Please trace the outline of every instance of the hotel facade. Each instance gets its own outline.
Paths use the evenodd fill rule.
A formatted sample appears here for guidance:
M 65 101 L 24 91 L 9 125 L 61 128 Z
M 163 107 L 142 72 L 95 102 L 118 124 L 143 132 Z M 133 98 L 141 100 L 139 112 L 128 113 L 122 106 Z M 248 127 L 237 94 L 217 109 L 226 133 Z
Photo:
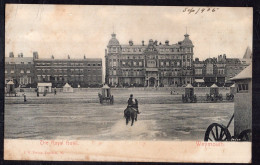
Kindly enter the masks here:
M 105 55 L 106 75 L 105 80 L 109 85 L 114 86 L 126 86 L 130 85 L 137 86 L 146 86 L 150 87 L 161 86 L 180 86 L 184 84 L 191 83 L 194 81 L 193 74 L 193 48 L 194 46 L 189 38 L 188 34 L 184 34 L 184 40 L 179 42 L 175 44 L 171 44 L 167 39 L 163 44 L 155 40 L 150 39 L 147 45 L 142 40 L 142 44 L 135 44 L 131 39 L 127 45 L 120 44 L 116 37 L 116 34 L 113 33 L 105 51 Z

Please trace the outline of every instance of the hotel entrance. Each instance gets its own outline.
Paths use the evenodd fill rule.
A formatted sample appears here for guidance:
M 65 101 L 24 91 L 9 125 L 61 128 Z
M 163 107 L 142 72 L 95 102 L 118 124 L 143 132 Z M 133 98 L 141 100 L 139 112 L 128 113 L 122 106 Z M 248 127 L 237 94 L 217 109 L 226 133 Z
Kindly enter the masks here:
M 156 79 L 154 77 L 150 77 L 152 78 L 149 78 L 149 87 L 154 87 L 156 83 Z

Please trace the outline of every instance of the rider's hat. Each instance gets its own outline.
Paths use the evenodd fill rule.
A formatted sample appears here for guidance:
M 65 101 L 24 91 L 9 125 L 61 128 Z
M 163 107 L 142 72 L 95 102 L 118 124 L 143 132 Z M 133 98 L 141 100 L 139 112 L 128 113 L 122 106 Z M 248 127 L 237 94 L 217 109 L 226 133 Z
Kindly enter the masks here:
M 133 96 L 133 94 L 130 94 L 131 99 Z

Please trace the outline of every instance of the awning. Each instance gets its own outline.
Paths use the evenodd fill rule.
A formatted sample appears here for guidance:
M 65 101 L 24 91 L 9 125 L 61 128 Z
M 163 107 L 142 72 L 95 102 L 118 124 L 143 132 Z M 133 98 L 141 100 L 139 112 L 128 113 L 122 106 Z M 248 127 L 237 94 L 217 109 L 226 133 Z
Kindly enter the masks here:
M 199 83 L 203 83 L 206 82 L 202 79 L 195 79 L 195 82 Z
M 38 87 L 45 86 L 50 86 L 51 88 L 52 84 L 53 83 L 38 83 Z

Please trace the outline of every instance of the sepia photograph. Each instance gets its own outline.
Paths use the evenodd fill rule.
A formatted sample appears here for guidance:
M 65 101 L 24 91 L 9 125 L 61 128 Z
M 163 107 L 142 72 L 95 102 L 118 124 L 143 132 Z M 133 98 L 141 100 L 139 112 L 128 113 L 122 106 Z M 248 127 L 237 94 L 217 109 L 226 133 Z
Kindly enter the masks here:
M 5 19 L 5 47 L 4 142 L 4 160 L 51 160 L 74 161 L 177 162 L 214 162 L 247 163 L 251 162 L 252 122 L 252 52 L 253 30 L 253 8 L 248 7 L 150 6 L 54 5 L 19 4 L 6 4 Z

